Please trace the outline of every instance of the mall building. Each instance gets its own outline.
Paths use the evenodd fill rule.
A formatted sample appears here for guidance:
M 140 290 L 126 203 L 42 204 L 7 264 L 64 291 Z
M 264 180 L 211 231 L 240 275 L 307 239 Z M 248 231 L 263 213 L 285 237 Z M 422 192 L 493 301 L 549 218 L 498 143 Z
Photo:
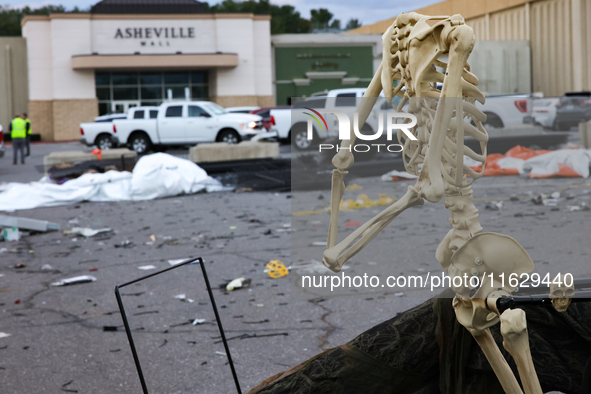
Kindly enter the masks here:
M 36 133 L 40 133 L 43 140 L 72 140 L 78 137 L 80 123 L 90 121 L 96 116 L 114 112 L 126 112 L 128 108 L 141 105 L 158 105 L 164 101 L 178 99 L 214 101 L 225 107 L 248 105 L 268 106 L 274 104 L 270 27 L 270 16 L 248 14 L 205 14 L 203 4 L 192 0 L 176 0 L 172 2 L 164 0 L 103 0 L 92 7 L 90 13 L 65 13 L 46 16 L 29 15 L 22 19 L 22 32 L 26 42 L 28 77 L 28 112 Z

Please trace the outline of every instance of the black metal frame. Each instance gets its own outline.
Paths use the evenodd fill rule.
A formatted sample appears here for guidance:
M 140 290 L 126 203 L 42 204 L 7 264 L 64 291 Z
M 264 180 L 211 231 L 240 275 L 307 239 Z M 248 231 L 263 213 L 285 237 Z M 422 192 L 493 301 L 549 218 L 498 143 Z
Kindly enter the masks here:
M 200 264 L 209 296 L 226 353 L 238 394 L 242 394 L 240 386 L 223 328 L 219 314 L 215 302 L 211 286 L 207 275 L 205 266 L 201 257 L 189 259 L 173 266 L 138 278 L 115 286 L 115 294 L 125 328 L 132 353 L 142 388 L 144 394 L 148 394 L 148 390 L 146 384 L 129 325 L 119 290 L 124 287 L 175 269 L 187 265 Z

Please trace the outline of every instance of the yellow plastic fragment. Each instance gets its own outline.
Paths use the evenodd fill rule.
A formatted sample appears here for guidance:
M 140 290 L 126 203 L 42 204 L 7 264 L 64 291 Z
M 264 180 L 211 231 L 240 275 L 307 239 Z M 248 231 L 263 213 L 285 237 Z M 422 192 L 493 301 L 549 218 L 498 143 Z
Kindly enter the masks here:
M 266 271 L 268 275 L 272 278 L 280 278 L 286 276 L 289 272 L 285 265 L 279 260 L 271 260 L 266 266 Z

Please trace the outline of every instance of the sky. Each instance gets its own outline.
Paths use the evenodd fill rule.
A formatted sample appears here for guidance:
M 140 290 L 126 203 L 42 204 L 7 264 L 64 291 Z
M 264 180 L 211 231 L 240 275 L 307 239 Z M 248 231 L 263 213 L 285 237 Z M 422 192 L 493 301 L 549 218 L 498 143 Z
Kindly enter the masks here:
M 359 20 L 365 25 L 394 17 L 402 12 L 408 12 L 442 0 L 367 0 L 363 1 L 357 0 L 271 0 L 272 3 L 279 5 L 293 5 L 301 14 L 305 18 L 309 18 L 311 9 L 325 8 L 334 14 L 334 18 L 340 20 L 343 27 L 350 18 L 355 18 Z M 0 0 L 0 4 L 7 5 L 14 8 L 21 8 L 25 6 L 32 8 L 37 8 L 47 5 L 64 5 L 68 10 L 77 6 L 80 8 L 88 8 L 100 0 Z M 212 5 L 219 1 L 211 0 L 207 2 Z

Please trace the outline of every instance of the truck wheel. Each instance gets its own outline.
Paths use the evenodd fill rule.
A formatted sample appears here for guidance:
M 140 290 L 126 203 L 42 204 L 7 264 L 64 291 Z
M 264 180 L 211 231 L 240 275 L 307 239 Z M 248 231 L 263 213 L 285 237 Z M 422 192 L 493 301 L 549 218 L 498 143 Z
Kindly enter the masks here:
M 493 113 L 489 113 L 488 112 L 484 113 L 487 115 L 487 120 L 482 124 L 485 128 L 489 127 L 496 128 L 503 128 L 504 126 L 503 122 L 502 121 L 499 116 Z
M 310 149 L 313 144 L 315 139 L 316 139 L 316 135 L 314 133 L 314 140 L 309 140 L 307 137 L 307 124 L 301 123 L 293 126 L 292 130 L 290 131 L 291 141 L 293 146 L 298 150 L 306 150 Z
M 146 153 L 151 147 L 151 142 L 148 136 L 142 133 L 136 133 L 130 137 L 129 141 L 129 145 L 133 151 L 135 151 L 138 155 Z
M 240 136 L 233 130 L 224 130 L 218 135 L 217 140 L 219 142 L 225 142 L 229 144 L 238 144 L 240 141 Z
M 100 135 L 96 138 L 95 145 L 102 151 L 114 148 L 113 147 L 113 143 L 110 135 L 104 134 Z

